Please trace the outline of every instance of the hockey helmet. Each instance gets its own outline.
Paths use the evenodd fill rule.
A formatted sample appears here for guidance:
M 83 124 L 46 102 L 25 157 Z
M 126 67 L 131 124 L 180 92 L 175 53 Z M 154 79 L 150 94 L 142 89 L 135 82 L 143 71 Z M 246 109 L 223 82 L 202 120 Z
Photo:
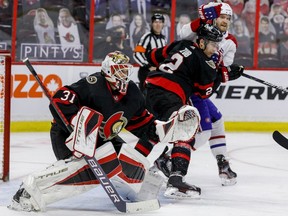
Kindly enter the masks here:
M 129 80 L 130 82 L 130 75 L 132 70 L 132 66 L 129 62 L 130 58 L 126 55 L 123 53 L 119 51 L 113 51 L 115 52 L 108 53 L 102 63 L 101 68 L 102 73 L 105 77 L 107 81 L 111 84 L 112 88 L 118 90 L 121 94 L 125 95 L 127 91 Z
M 200 26 L 197 32 L 198 39 L 203 38 L 210 41 L 217 42 L 221 42 L 223 38 L 223 35 L 217 27 L 213 25 L 209 24 L 205 24 L 205 25 Z
M 232 17 L 233 13 L 233 11 L 229 4 L 225 3 L 222 2 L 220 14 L 224 14 L 229 15 Z
M 163 15 L 164 14 L 156 13 L 151 17 L 151 21 L 152 23 L 156 20 L 161 20 L 164 24 L 165 19 Z

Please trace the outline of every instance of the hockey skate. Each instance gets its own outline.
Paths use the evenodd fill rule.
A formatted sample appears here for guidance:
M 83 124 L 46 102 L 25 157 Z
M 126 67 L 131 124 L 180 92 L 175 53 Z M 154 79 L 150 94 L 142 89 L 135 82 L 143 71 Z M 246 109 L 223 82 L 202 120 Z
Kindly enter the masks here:
M 169 178 L 171 170 L 171 166 L 172 166 L 170 157 L 167 153 L 168 149 L 167 145 L 164 150 L 160 156 L 154 161 L 154 165 L 150 168 L 150 171 L 156 172 L 160 171 L 168 178 Z
M 231 170 L 229 163 L 225 158 L 223 155 L 216 155 L 217 163 L 219 171 L 219 178 L 220 176 L 222 186 L 226 186 L 235 185 L 237 182 L 237 174 Z
M 31 198 L 30 194 L 23 188 L 20 188 L 13 197 L 11 205 L 8 206 L 9 209 L 19 211 L 24 211 L 28 212 L 33 211 L 37 211 L 34 207 L 32 203 L 30 198 Z
M 184 181 L 184 177 L 181 174 L 177 173 L 172 173 L 169 178 L 168 182 L 167 183 L 167 188 L 164 194 L 164 196 L 169 198 L 176 199 L 191 199 L 200 198 L 201 190 L 200 188 L 189 184 Z

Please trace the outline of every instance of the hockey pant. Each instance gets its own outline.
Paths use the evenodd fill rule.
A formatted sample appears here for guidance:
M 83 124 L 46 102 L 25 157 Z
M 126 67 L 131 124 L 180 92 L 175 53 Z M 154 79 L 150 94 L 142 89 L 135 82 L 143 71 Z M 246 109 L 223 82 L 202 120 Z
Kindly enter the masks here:
M 210 99 L 202 99 L 194 95 L 190 97 L 190 103 L 197 108 L 200 114 L 201 118 L 200 124 L 200 128 L 199 132 L 195 135 L 195 143 L 193 147 L 193 151 L 199 148 L 205 144 L 209 141 L 210 148 L 214 156 L 221 154 L 226 156 L 227 152 L 225 134 L 224 121 L 220 112 Z
M 31 196 L 30 200 L 36 210 L 45 211 L 47 205 L 69 197 L 74 197 L 74 196 L 85 192 L 98 186 L 99 182 L 92 172 L 84 159 L 79 159 L 71 158 L 64 160 L 60 160 L 48 167 L 42 171 L 33 173 L 24 179 L 22 186 Z M 139 158 L 139 152 L 136 158 L 135 154 L 131 153 L 130 149 L 135 150 L 127 145 L 123 145 L 124 149 L 119 152 L 119 161 L 111 142 L 107 142 L 106 144 L 98 148 L 97 148 L 95 156 L 109 178 L 115 178 L 118 183 L 117 187 L 122 186 L 126 188 L 125 195 L 130 192 L 135 197 L 140 190 L 146 173 L 149 167 L 149 163 L 145 157 Z M 127 172 L 123 170 L 127 168 Z

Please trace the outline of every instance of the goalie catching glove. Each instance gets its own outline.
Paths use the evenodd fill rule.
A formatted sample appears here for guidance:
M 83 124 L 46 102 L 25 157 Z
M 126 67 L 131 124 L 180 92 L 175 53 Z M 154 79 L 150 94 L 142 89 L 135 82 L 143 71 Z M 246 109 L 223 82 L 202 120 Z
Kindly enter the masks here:
M 165 122 L 163 121 L 156 120 L 156 128 L 159 138 L 160 142 L 164 143 L 168 143 L 181 142 L 179 141 L 185 142 L 189 141 L 194 138 L 195 135 L 199 128 L 200 120 L 200 115 L 197 109 L 194 107 L 188 105 L 184 105 L 177 111 L 173 112 L 168 121 Z

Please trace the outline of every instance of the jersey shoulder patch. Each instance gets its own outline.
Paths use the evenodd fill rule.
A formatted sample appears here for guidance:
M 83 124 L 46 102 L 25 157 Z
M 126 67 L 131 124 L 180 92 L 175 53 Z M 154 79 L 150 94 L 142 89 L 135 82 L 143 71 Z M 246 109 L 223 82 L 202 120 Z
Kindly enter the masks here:
M 90 75 L 86 77 L 86 81 L 90 84 L 95 84 L 97 81 L 97 77 L 93 75 Z
M 213 69 L 216 69 L 216 65 L 213 60 L 209 60 L 207 61 L 206 59 L 206 63 Z

